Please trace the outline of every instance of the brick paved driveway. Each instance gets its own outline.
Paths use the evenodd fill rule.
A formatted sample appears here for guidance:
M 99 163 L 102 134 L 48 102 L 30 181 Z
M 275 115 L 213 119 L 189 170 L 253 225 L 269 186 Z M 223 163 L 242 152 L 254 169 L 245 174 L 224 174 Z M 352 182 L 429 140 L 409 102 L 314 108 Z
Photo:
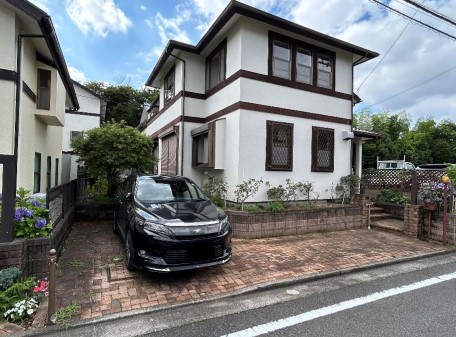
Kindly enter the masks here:
M 82 222 L 76 223 L 65 245 L 57 270 L 57 308 L 61 308 L 72 302 L 79 303 L 81 310 L 73 319 L 78 320 L 93 318 L 130 310 L 204 298 L 246 288 L 250 286 L 300 277 L 404 257 L 446 250 L 448 248 L 438 244 L 425 242 L 401 235 L 375 230 L 354 230 L 338 232 L 318 233 L 293 237 L 247 240 L 233 239 L 233 259 L 226 265 L 174 274 L 154 274 L 127 271 L 124 265 L 124 252 L 121 240 L 112 233 L 111 221 L 103 222 Z

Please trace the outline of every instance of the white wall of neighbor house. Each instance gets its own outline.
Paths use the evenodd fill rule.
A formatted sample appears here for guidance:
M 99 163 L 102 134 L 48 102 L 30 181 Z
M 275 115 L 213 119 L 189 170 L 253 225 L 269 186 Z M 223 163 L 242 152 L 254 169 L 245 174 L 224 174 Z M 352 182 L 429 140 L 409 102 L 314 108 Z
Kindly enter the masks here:
M 87 131 L 91 129 L 96 128 L 100 126 L 100 117 L 88 115 L 80 114 L 66 113 L 65 116 L 65 125 L 63 137 L 62 147 L 62 151 L 72 151 L 71 142 L 71 131 Z

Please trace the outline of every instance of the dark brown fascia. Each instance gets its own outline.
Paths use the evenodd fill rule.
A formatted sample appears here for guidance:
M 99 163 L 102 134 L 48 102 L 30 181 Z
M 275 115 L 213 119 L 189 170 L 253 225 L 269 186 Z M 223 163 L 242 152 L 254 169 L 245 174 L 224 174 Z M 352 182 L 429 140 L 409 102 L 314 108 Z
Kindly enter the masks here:
M 34 19 L 40 27 L 42 34 L 50 37 L 45 39 L 47 45 L 57 69 L 75 110 L 79 110 L 79 105 L 73 85 L 65 62 L 64 57 L 57 38 L 56 32 L 52 23 L 51 17 L 46 13 L 28 1 L 20 0 L 5 0 L 6 2 Z
M 225 25 L 235 14 L 237 14 L 281 28 L 297 34 L 343 50 L 348 51 L 354 54 L 362 56 L 354 65 L 360 64 L 366 61 L 379 56 L 378 53 L 368 50 L 321 33 L 297 24 L 260 10 L 237 1 L 232 0 L 201 39 L 196 46 L 175 41 L 170 40 L 151 73 L 145 84 L 146 86 L 150 86 L 174 49 L 185 51 L 191 53 L 200 54 L 203 50 Z

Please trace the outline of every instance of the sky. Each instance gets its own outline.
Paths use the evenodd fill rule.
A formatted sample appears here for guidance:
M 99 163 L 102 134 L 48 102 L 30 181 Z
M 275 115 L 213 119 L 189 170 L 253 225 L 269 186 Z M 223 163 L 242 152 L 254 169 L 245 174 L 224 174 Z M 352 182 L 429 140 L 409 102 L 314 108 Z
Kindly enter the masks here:
M 355 107 L 355 113 L 365 108 L 378 112 L 386 110 L 392 113 L 406 111 L 411 117 L 413 127 L 419 118 L 433 118 L 438 122 L 447 119 L 456 121 L 456 26 L 424 13 L 402 0 L 381 0 L 387 5 L 455 37 L 452 39 L 415 23 L 369 0 L 242 0 L 244 3 L 304 26 L 353 44 L 380 53 L 379 57 L 354 68 L 354 90 L 364 101 Z M 73 79 L 83 83 L 90 81 L 99 81 L 113 84 L 127 84 L 138 88 L 143 86 L 168 41 L 172 39 L 196 45 L 230 0 L 32 0 L 33 3 L 51 15 L 69 71 Z M 456 0 L 418 0 L 419 3 L 456 21 Z

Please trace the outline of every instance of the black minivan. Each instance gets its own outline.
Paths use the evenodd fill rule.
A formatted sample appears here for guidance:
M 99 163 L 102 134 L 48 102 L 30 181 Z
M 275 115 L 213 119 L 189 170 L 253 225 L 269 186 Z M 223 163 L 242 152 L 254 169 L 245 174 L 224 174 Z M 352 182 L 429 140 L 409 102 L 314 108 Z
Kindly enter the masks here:
M 126 265 L 129 270 L 137 268 L 155 272 L 171 272 L 223 264 L 229 261 L 231 257 L 231 243 L 232 231 L 227 216 L 224 211 L 214 205 L 204 194 L 193 181 L 185 177 L 175 176 L 131 175 L 123 183 L 118 192 L 119 199 L 114 218 L 114 231 L 120 234 L 125 246 L 126 255 Z

